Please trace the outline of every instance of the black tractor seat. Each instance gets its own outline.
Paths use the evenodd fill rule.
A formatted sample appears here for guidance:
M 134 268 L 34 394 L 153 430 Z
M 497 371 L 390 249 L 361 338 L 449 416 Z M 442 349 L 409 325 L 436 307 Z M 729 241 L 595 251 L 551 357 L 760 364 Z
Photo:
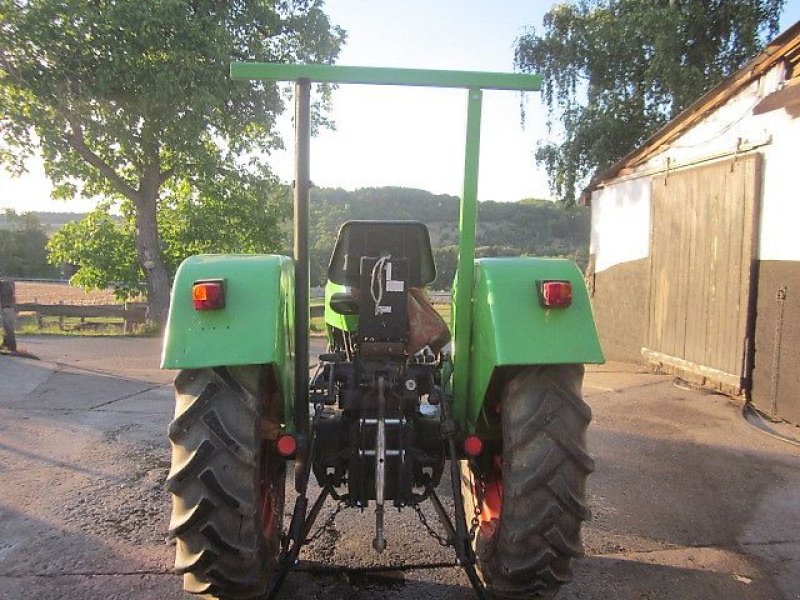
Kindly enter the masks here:
M 381 221 L 353 220 L 343 224 L 338 234 L 328 271 L 328 279 L 337 284 L 357 288 L 360 284 L 361 257 L 379 257 L 388 255 L 398 258 L 405 258 L 408 262 L 407 285 L 411 287 L 423 287 L 432 283 L 436 277 L 436 272 L 429 234 L 426 225 L 417 221 Z

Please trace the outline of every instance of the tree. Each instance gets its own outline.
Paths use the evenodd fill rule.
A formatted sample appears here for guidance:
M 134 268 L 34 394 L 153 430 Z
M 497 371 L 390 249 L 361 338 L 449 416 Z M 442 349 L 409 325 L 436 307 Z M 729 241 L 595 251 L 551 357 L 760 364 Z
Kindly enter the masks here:
M 436 289 L 450 288 L 457 267 L 458 245 L 459 200 L 456 196 L 437 195 L 421 190 L 397 187 L 382 187 L 346 191 L 341 189 L 313 188 L 310 209 L 310 237 L 313 241 L 310 249 L 311 277 L 312 284 L 324 284 L 328 265 L 338 230 L 345 221 L 357 219 L 409 219 L 422 221 L 428 227 L 437 270 L 437 279 L 431 286 Z M 476 256 L 503 256 L 534 255 L 581 257 L 588 252 L 591 216 L 588 207 L 567 207 L 551 201 L 528 198 L 517 202 L 478 202 L 478 226 L 476 234 Z
M 137 259 L 134 224 L 129 221 L 118 223 L 108 211 L 108 203 L 99 206 L 80 221 L 74 221 L 66 224 L 53 235 L 48 244 L 50 262 L 54 264 L 65 264 L 74 265 L 78 268 L 71 280 L 74 284 L 89 288 L 107 289 L 113 288 L 118 299 L 126 300 L 138 295 L 146 289 L 144 273 Z
M 522 72 L 537 72 L 544 77 L 543 98 L 548 109 L 551 128 L 554 116 L 560 121 L 563 137 L 560 143 L 545 143 L 537 149 L 535 158 L 547 171 L 553 193 L 565 204 L 574 204 L 576 188 L 592 175 L 608 167 L 637 146 L 721 79 L 737 70 L 762 48 L 765 38 L 776 34 L 784 0 L 588 0 L 555 5 L 545 16 L 541 33 L 532 29 L 516 41 L 515 64 Z
M 35 214 L 31 213 L 18 214 L 14 211 L 7 209 L 3 215 L 8 228 L 0 230 L 0 276 L 27 277 L 52 277 L 56 275 L 55 270 L 47 262 L 46 246 L 47 236 Z
M 172 276 L 182 261 L 189 255 L 203 253 L 274 253 L 283 251 L 289 243 L 286 236 L 279 235 L 281 222 L 289 216 L 291 207 L 289 189 L 274 182 L 272 190 L 265 191 L 262 185 L 250 186 L 246 180 L 233 185 L 210 189 L 208 194 L 198 196 L 187 184 L 176 190 L 169 186 L 161 199 L 158 217 L 158 233 L 161 245 L 161 256 L 168 275 Z M 101 204 L 83 219 L 67 224 L 54 234 L 48 245 L 50 262 L 54 264 L 72 264 L 78 266 L 71 282 L 89 288 L 112 288 L 118 300 L 127 300 L 147 292 L 146 274 L 136 257 L 136 221 L 134 208 L 128 200 L 117 207 L 121 215 L 113 216 L 110 203 Z
M 266 161 L 269 151 L 282 145 L 273 125 L 285 105 L 279 86 L 261 82 L 232 82 L 227 75 L 230 60 L 331 63 L 337 56 L 345 33 L 330 23 L 319 0 L 234 0 L 226 3 L 209 0 L 0 0 L 0 159 L 14 173 L 24 172 L 26 159 L 39 150 L 56 197 L 101 196 L 121 201 L 129 212 L 138 266 L 144 274 L 152 318 L 163 325 L 169 300 L 169 271 L 160 233 L 169 227 L 157 219 L 158 212 L 171 203 L 204 203 L 212 191 L 233 190 L 227 186 L 246 186 L 245 196 L 275 189 Z M 212 228 L 218 230 L 226 225 L 224 206 L 219 205 Z M 97 216 L 93 223 L 112 236 L 111 224 Z

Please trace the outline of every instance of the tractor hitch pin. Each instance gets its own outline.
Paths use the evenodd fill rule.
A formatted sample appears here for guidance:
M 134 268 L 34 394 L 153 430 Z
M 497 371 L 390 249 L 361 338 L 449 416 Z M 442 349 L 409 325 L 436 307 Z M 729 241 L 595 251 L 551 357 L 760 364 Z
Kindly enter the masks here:
M 384 511 L 385 477 L 386 444 L 385 433 L 385 408 L 384 379 L 382 375 L 378 379 L 378 414 L 376 426 L 375 476 L 376 494 L 376 525 L 375 536 L 373 540 L 373 547 L 378 553 L 382 553 L 386 547 L 386 541 L 384 535 Z

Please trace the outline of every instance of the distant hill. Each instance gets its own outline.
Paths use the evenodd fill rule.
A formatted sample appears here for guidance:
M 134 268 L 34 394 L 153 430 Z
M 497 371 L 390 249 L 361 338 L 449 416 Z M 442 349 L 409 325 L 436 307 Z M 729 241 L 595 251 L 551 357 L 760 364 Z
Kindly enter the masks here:
M 50 235 L 67 223 L 83 219 L 87 213 L 61 212 L 33 212 L 44 231 Z M 0 229 L 11 229 L 11 224 L 4 212 L 0 212 Z
M 458 239 L 459 198 L 448 195 L 436 195 L 423 190 L 395 187 L 361 188 L 351 192 L 345 190 L 326 188 L 312 189 L 310 210 L 311 264 L 312 285 L 322 283 L 338 229 L 343 222 L 353 219 L 407 219 L 423 221 L 430 230 L 439 275 L 434 287 L 450 288 L 455 268 Z M 590 227 L 590 213 L 588 208 L 580 207 L 567 209 L 550 201 L 538 199 L 525 199 L 518 202 L 480 202 L 478 211 L 477 252 L 479 256 L 524 255 L 569 257 L 584 268 L 587 262 Z
M 360 188 L 354 191 L 329 188 L 314 188 L 311 192 L 310 221 L 311 285 L 323 285 L 328 263 L 339 227 L 347 220 L 360 219 L 390 220 L 394 219 L 417 220 L 426 224 L 430 232 L 439 276 L 433 287 L 444 289 L 451 287 L 457 260 L 459 198 L 449 195 L 438 195 L 424 190 L 396 187 Z M 576 261 L 583 270 L 587 264 L 591 213 L 587 207 L 566 208 L 550 201 L 538 199 L 525 199 L 517 202 L 480 202 L 478 210 L 477 245 L 476 253 L 480 256 L 525 255 L 566 257 Z M 48 236 L 68 222 L 82 219 L 86 214 L 59 212 L 36 212 L 35 216 Z M 0 230 L 10 228 L 6 216 L 0 213 Z M 291 224 L 287 224 L 287 241 Z

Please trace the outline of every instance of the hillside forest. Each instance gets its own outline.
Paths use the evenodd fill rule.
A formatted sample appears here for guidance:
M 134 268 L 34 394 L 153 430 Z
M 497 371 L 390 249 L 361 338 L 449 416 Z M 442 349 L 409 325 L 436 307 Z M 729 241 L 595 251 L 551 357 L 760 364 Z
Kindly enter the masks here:
M 405 188 L 384 187 L 380 188 L 364 188 L 353 191 L 326 188 L 312 189 L 310 212 L 310 252 L 312 285 L 323 285 L 328 263 L 339 226 L 347 220 L 360 219 L 397 219 L 422 221 L 429 228 L 437 269 L 437 278 L 432 287 L 436 289 L 450 289 L 455 274 L 458 250 L 459 198 L 448 195 L 435 195 L 427 191 Z M 568 208 L 548 200 L 524 199 L 517 202 L 479 202 L 476 242 L 476 255 L 480 257 L 529 255 L 547 257 L 566 257 L 576 261 L 583 271 L 587 263 L 590 227 L 590 209 L 586 207 Z
M 430 232 L 438 276 L 432 287 L 436 289 L 450 289 L 457 264 L 459 199 L 450 195 L 437 195 L 423 190 L 395 187 L 360 188 L 354 191 L 326 188 L 314 188 L 311 192 L 310 219 L 311 286 L 323 285 L 329 260 L 338 230 L 345 221 L 355 219 L 400 220 L 417 220 L 426 224 Z M 512 256 L 523 255 L 571 258 L 584 270 L 587 261 L 591 213 L 587 207 L 566 208 L 561 204 L 539 199 L 524 199 L 517 202 L 479 202 L 476 256 Z M 0 215 L 0 242 L 6 259 L 0 260 L 0 275 L 23 277 L 51 277 L 55 270 L 41 259 L 37 263 L 38 269 L 19 269 L 20 261 L 13 258 L 15 246 L 28 255 L 33 251 L 27 246 L 2 245 L 4 239 L 23 237 L 11 232 L 20 228 L 20 217 L 16 215 Z M 37 243 L 36 256 L 44 256 L 47 234 L 51 234 L 68 221 L 81 219 L 86 215 L 63 213 L 28 213 L 26 230 L 37 229 L 42 233 L 26 237 L 28 243 Z M 285 253 L 291 254 L 291 222 L 286 222 L 283 231 Z

